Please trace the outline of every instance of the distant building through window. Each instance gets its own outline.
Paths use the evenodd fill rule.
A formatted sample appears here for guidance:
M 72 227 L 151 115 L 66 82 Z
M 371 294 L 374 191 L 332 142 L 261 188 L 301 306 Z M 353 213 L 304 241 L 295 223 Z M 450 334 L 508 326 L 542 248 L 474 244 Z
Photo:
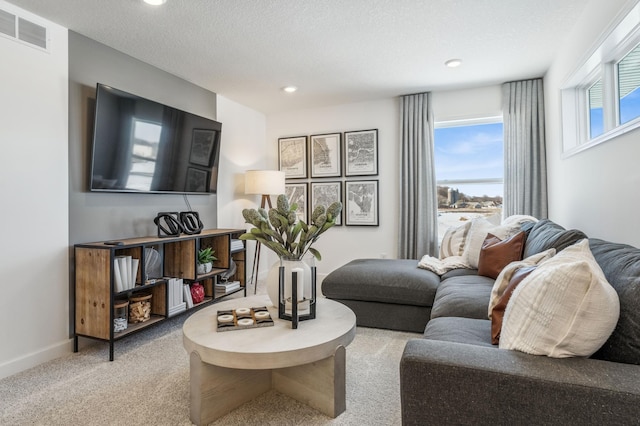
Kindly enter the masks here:
M 476 217 L 484 216 L 497 224 L 501 220 L 503 197 L 504 167 L 503 140 L 503 125 L 499 118 L 476 121 L 461 121 L 453 123 L 436 123 L 434 134 L 434 153 L 437 185 L 438 189 L 438 214 L 439 238 L 442 239 L 447 228 L 461 224 Z

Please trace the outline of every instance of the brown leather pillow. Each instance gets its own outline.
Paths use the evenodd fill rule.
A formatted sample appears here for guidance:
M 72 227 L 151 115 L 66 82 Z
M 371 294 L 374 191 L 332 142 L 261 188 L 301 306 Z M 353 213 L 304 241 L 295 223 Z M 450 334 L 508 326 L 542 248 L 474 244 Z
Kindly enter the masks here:
M 503 294 L 498 301 L 492 310 L 491 319 L 491 330 L 492 344 L 498 345 L 500 336 L 505 309 L 514 291 L 521 282 L 532 272 L 537 268 L 537 264 L 536 266 L 531 266 L 519 268 L 513 275 Z
M 523 230 L 505 240 L 501 240 L 490 232 L 485 239 L 480 253 L 478 265 L 478 275 L 481 275 L 496 279 L 505 266 L 514 261 L 521 261 L 525 243 L 526 235 Z

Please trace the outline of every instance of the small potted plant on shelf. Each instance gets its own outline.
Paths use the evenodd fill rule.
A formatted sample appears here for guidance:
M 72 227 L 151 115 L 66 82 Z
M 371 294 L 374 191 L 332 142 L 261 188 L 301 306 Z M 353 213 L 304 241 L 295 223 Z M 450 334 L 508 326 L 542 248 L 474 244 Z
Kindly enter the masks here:
M 214 256 L 214 252 L 211 246 L 203 249 L 199 250 L 198 255 L 198 261 L 197 274 L 203 274 L 211 272 L 212 268 L 212 262 L 218 259 Z

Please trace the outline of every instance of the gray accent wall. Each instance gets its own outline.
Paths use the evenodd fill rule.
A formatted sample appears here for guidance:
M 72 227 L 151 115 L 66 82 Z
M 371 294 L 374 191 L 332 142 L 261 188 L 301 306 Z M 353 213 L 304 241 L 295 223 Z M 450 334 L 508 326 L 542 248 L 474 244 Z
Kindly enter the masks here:
M 216 94 L 88 38 L 70 31 L 69 36 L 69 241 L 71 246 L 76 243 L 154 235 L 158 232 L 153 221 L 158 212 L 184 211 L 188 209 L 183 195 L 165 194 L 99 193 L 88 192 L 96 83 L 101 83 L 208 118 L 216 119 Z M 193 210 L 198 211 L 206 229 L 217 227 L 217 195 L 189 195 L 188 200 Z M 222 145 L 224 145 L 224 122 L 222 132 Z

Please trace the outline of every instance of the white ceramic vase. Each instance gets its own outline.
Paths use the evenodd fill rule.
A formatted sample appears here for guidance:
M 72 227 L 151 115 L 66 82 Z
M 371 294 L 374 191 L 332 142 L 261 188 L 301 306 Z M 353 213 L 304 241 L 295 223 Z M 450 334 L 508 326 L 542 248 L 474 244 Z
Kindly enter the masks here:
M 274 307 L 278 308 L 279 280 L 279 267 L 284 265 L 285 289 L 285 297 L 290 299 L 292 292 L 292 288 L 291 284 L 292 276 L 292 271 L 299 267 L 302 271 L 302 284 L 300 281 L 300 274 L 298 280 L 298 299 L 301 301 L 303 297 L 309 299 L 311 298 L 311 269 L 307 262 L 300 260 L 282 260 L 274 263 L 270 269 L 267 278 L 267 293 Z

